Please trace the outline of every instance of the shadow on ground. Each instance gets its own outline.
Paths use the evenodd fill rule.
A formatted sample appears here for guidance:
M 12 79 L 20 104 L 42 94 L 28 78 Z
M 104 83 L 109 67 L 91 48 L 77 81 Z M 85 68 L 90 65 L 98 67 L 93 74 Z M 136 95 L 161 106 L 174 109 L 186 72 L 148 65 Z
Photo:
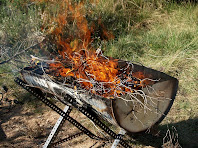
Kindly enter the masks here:
M 22 113 L 22 109 L 21 105 L 16 105 L 18 106 L 11 106 L 13 107 L 7 106 L 0 107 L 0 142 L 8 140 L 12 140 L 13 138 L 12 139 L 8 139 L 5 132 L 4 131 L 2 127 L 2 124 L 8 122 L 12 117 L 21 116 L 28 116 L 32 114 L 28 113 L 25 113 L 27 114 Z M 14 139 L 20 136 L 20 133 L 17 137 L 16 135 Z
M 197 148 L 198 146 L 198 118 L 193 118 L 195 119 L 184 120 L 180 122 L 170 124 L 160 125 L 159 124 L 160 135 L 158 136 L 154 136 L 150 134 L 135 134 L 130 136 L 135 140 L 130 142 L 133 144 L 142 144 L 147 146 L 160 147 L 163 145 L 163 139 L 166 135 L 168 129 L 169 129 L 172 136 L 172 134 L 177 135 L 178 133 L 178 141 L 181 146 L 185 148 L 185 147 L 192 148 Z M 171 130 L 174 129 L 171 127 L 175 127 L 173 128 L 177 130 L 175 131 Z
M 131 137 L 131 141 L 130 139 L 129 143 L 134 146 L 139 144 L 147 146 L 160 147 L 163 145 L 163 138 L 164 138 L 166 134 L 168 129 L 170 129 L 172 135 L 173 134 L 178 134 L 178 141 L 181 146 L 185 148 L 185 147 L 192 148 L 197 148 L 198 146 L 198 141 L 197 143 L 198 135 L 198 118 L 193 118 L 195 119 L 184 120 L 176 123 L 161 125 L 158 126 L 160 132 L 159 136 L 154 136 L 150 134 L 136 134 L 130 135 Z M 1 107 L 0 110 L 0 144 L 1 142 L 14 143 L 16 147 L 18 143 L 21 146 L 22 145 L 24 141 L 25 140 L 19 137 L 25 136 L 27 136 L 22 134 L 25 134 L 19 131 L 14 134 L 10 137 L 6 136 L 5 128 L 10 128 L 11 125 L 9 123 L 9 127 L 7 127 L 3 124 L 10 120 L 14 117 L 21 116 L 25 117 L 30 116 L 35 113 L 26 112 L 22 112 L 22 105 L 17 105 L 12 108 L 12 111 L 10 111 L 5 107 Z M 31 142 L 37 143 L 40 145 L 43 139 L 34 140 Z M 174 126 L 177 131 L 172 130 L 173 128 Z M 12 123 L 15 124 L 17 123 Z

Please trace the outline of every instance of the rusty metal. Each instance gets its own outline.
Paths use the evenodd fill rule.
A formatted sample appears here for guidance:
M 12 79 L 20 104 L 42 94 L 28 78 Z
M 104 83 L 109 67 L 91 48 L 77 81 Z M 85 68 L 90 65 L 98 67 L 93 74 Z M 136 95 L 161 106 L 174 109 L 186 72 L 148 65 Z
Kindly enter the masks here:
M 118 98 L 110 99 L 104 98 L 89 93 L 85 91 L 80 91 L 76 90 L 68 85 L 64 85 L 53 80 L 45 75 L 41 75 L 31 71 L 23 70 L 22 73 L 24 79 L 30 86 L 39 88 L 46 92 L 47 92 L 59 97 L 57 98 L 62 102 L 69 104 L 69 102 L 63 96 L 68 95 L 75 99 L 80 105 L 85 106 L 90 105 L 93 109 L 98 115 L 112 124 L 119 126 L 129 132 L 134 133 L 141 132 L 146 130 L 150 128 L 154 125 L 160 123 L 168 113 L 172 105 L 176 95 L 178 84 L 178 80 L 166 74 L 137 64 L 133 64 L 133 67 L 130 69 L 133 73 L 138 72 L 142 72 L 147 79 L 157 80 L 151 87 L 147 88 L 142 88 L 142 92 L 151 99 L 146 100 L 148 110 L 140 104 L 145 104 L 145 98 L 141 94 L 136 96 L 140 103 L 135 104 L 126 96 L 121 96 L 126 99 L 124 100 Z M 124 68 L 127 66 L 127 62 L 123 61 L 118 61 L 118 68 Z
M 22 80 L 16 77 L 15 82 L 42 101 L 42 102 L 48 106 L 53 110 L 59 114 L 66 120 L 67 120 L 92 139 L 106 141 L 110 141 L 112 140 L 102 138 L 95 135 L 70 116 L 58 107 L 45 97 L 44 96 L 40 89 L 36 89 L 38 88 L 28 86 L 28 84 Z M 87 110 L 87 108 L 83 107 L 78 107 L 76 101 L 70 96 L 68 95 L 64 98 L 69 97 L 67 98 L 68 102 L 69 102 L 82 113 L 91 120 L 103 130 L 108 134 L 115 139 L 119 139 L 120 140 L 120 144 L 124 147 L 129 148 L 131 147 L 122 139 L 122 136 L 116 134 L 103 123 L 99 120 L 95 114 L 93 114 L 91 110 Z M 75 139 L 75 137 L 80 134 L 76 134 L 72 136 L 62 140 L 60 142 L 54 144 L 59 144 L 65 141 L 69 140 L 74 137 Z
M 149 88 L 142 88 L 142 91 L 148 96 L 154 99 L 148 100 L 147 105 L 147 106 L 150 110 L 146 109 L 148 110 L 145 112 L 145 108 L 141 107 L 140 108 L 140 104 L 135 104 L 135 105 L 131 102 L 130 101 L 126 103 L 126 101 L 119 99 L 116 99 L 112 100 L 112 103 L 113 111 L 115 119 L 119 125 L 121 127 L 128 131 L 133 133 L 140 132 L 144 131 L 152 127 L 153 125 L 158 124 L 162 121 L 169 111 L 174 101 L 176 94 L 178 86 L 178 80 L 162 72 L 157 71 L 140 65 L 134 64 L 133 65 L 133 72 L 142 72 L 146 78 L 148 78 L 154 80 L 158 80 Z M 124 67 L 126 66 L 126 62 L 122 61 L 120 61 L 119 65 L 120 67 Z M 143 98 L 140 95 L 136 97 L 139 98 L 142 102 Z M 153 101 L 153 102 L 149 104 L 149 101 Z M 126 100 L 129 98 L 125 97 Z

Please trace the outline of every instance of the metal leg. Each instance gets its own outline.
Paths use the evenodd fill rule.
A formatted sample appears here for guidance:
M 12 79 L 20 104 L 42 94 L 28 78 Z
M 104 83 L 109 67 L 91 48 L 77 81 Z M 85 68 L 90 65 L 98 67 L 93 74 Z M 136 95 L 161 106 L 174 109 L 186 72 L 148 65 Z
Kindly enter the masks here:
M 118 145 L 123 135 L 125 135 L 126 131 L 125 130 L 121 128 L 118 135 L 119 139 L 115 139 L 111 147 L 112 148 L 116 148 Z
M 44 145 L 43 144 L 43 148 L 48 148 L 54 137 L 55 137 L 56 133 L 58 133 L 58 129 L 61 127 L 59 126 L 65 122 L 65 121 L 63 117 L 61 116 L 60 116 L 53 128 L 46 141 Z M 66 114 L 69 109 L 69 106 L 66 105 L 63 111 L 64 111 Z
M 82 132 L 73 135 L 54 143 L 52 143 L 52 141 L 58 132 L 61 126 L 60 125 L 61 123 L 58 123 L 58 121 L 52 130 L 46 142 L 43 147 L 44 148 L 50 147 L 60 143 L 65 142 L 72 139 L 77 137 L 84 133 L 85 134 L 89 137 L 93 139 L 98 140 L 108 141 L 108 139 L 99 137 L 95 135 L 90 131 L 74 119 L 73 118 L 69 116 L 71 109 L 66 107 L 64 111 L 51 102 L 51 101 L 44 97 L 44 96 L 41 90 L 36 88 L 29 87 L 25 82 L 18 78 L 16 78 L 15 81 L 18 84 L 36 97 L 40 100 L 46 105 L 56 112 L 60 115 L 61 115 L 60 120 L 62 116 L 63 117 L 62 124 L 65 120 L 67 120 L 72 124 L 78 128 Z M 117 146 L 119 142 L 123 147 L 127 148 L 131 148 L 130 147 L 122 138 L 122 137 L 125 133 L 125 131 L 122 132 L 122 128 L 120 131 L 120 136 L 118 133 L 118 135 L 101 122 L 100 120 L 93 115 L 92 114 L 91 110 L 88 111 L 87 108 L 85 108 L 77 106 L 75 100 L 73 100 L 73 98 L 69 96 L 66 96 L 66 100 L 69 102 L 82 113 L 91 120 L 108 134 L 114 138 L 115 139 L 117 139 L 112 146 L 113 148 Z

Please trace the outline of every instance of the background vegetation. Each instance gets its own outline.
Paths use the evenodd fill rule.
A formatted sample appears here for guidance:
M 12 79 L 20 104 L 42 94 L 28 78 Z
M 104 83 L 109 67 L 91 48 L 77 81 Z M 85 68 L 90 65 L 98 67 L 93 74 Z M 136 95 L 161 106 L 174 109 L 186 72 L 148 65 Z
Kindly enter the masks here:
M 149 0 L 145 1 L 141 0 L 100 0 L 96 6 L 85 0 L 85 7 L 92 10 L 91 15 L 88 10 L 86 18 L 90 21 L 101 19 L 104 25 L 108 30 L 113 32 L 115 39 L 107 41 L 101 40 L 97 34 L 95 35 L 96 41 L 94 46 L 100 45 L 105 55 L 120 59 L 134 61 L 143 64 L 143 65 L 166 73 L 177 78 L 179 81 L 179 88 L 176 99 L 172 108 L 166 119 L 161 123 L 160 130 L 165 129 L 167 125 L 176 127 L 179 138 L 180 145 L 187 147 L 194 147 L 198 146 L 197 142 L 198 136 L 198 113 L 198 55 L 198 6 L 196 1 L 172 0 Z M 46 1 L 40 1 L 40 3 L 29 0 L 0 0 L 0 47 L 2 51 L 4 47 L 15 49 L 14 47 L 19 46 L 18 43 L 31 36 L 36 35 L 47 35 L 47 31 L 40 31 L 43 24 L 43 14 L 44 10 L 55 11 L 54 9 L 49 9 L 50 4 Z M 15 85 L 12 81 L 13 74 L 9 72 L 13 71 L 8 64 L 0 65 L 0 85 L 6 84 L 16 92 Z M 137 146 L 144 145 L 147 136 L 143 141 L 144 142 L 137 143 Z M 2 61 L 4 55 L 0 55 Z

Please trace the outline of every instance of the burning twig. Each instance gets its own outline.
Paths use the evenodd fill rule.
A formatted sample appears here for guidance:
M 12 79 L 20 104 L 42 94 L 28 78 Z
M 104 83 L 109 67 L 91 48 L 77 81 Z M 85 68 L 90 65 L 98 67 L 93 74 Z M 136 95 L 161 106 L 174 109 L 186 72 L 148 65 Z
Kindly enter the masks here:
M 94 30 L 94 26 L 89 26 L 88 22 L 84 16 L 86 16 L 83 7 L 83 2 L 76 3 L 72 3 L 68 0 L 64 0 L 59 2 L 61 11 L 55 18 L 52 18 L 53 22 L 58 24 L 56 25 L 51 32 L 53 41 L 53 44 L 56 44 L 56 50 L 49 53 L 56 56 L 48 58 L 50 59 L 39 58 L 32 56 L 32 64 L 28 70 L 23 73 L 24 78 L 30 85 L 38 87 L 49 93 L 51 93 L 63 102 L 67 102 L 64 96 L 68 95 L 76 100 L 77 104 L 84 105 L 90 105 L 106 119 L 112 121 L 113 124 L 118 124 L 131 132 L 136 132 L 144 130 L 161 120 L 168 111 L 171 106 L 174 99 L 177 87 L 177 80 L 167 75 L 151 69 L 133 63 L 111 58 L 104 56 L 100 48 L 95 51 L 91 45 L 93 43 L 92 34 Z M 111 39 L 113 36 L 108 34 L 100 19 L 99 24 L 102 28 L 102 31 L 108 39 L 108 35 Z M 65 31 L 71 24 L 67 23 L 73 21 L 73 25 L 76 29 L 74 34 L 67 30 Z M 32 74 L 28 73 L 29 70 L 32 70 Z M 131 125 L 126 128 L 126 123 Z

